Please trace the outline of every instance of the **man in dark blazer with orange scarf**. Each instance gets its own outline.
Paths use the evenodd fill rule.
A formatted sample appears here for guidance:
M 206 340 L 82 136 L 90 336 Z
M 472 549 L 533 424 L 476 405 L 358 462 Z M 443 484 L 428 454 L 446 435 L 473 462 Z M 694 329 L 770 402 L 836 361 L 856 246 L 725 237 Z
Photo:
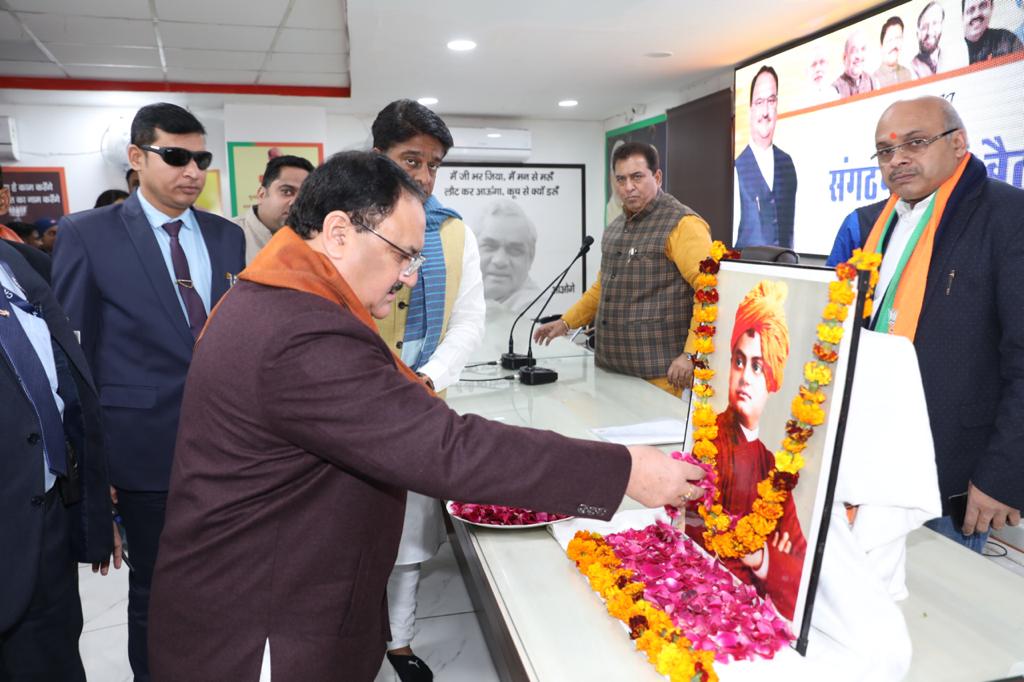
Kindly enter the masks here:
M 865 250 L 884 253 L 871 325 L 875 330 L 907 336 L 915 343 L 934 441 L 944 516 L 928 523 L 930 527 L 980 552 L 989 529 L 1018 524 L 1024 501 L 1024 225 L 1024 191 L 988 177 L 984 163 L 969 153 L 966 127 L 950 103 L 936 96 L 893 103 L 881 116 L 875 132 L 876 156 L 887 185 L 893 193 L 868 236 Z M 953 519 L 957 496 L 966 493 L 965 519 Z
M 133 168 L 139 171 L 140 187 L 125 202 L 66 216 L 61 220 L 53 266 L 54 289 L 76 329 L 97 384 L 117 506 L 125 527 L 131 570 L 129 577 L 129 656 L 136 682 L 149 680 L 146 658 L 146 623 L 150 582 L 163 519 L 182 394 L 195 340 L 209 312 L 244 266 L 244 238 L 239 227 L 222 218 L 191 208 L 203 187 L 212 155 L 206 148 L 204 127 L 190 112 L 173 104 L 161 103 L 140 108 L 133 121 L 128 156 Z
M 256 257 L 214 315 L 199 342 L 186 387 L 164 531 L 153 585 L 150 643 L 154 680 L 284 680 L 370 682 L 382 664 L 388 632 L 385 587 L 398 552 L 407 488 L 432 497 L 511 505 L 608 519 L 626 494 L 649 506 L 697 498 L 702 489 L 686 480 L 703 475 L 698 467 L 672 460 L 651 446 L 631 447 L 565 438 L 551 432 L 514 427 L 451 411 L 385 344 L 372 319 L 388 315 L 398 287 L 415 285 L 424 239 L 423 195 L 417 185 L 388 157 L 368 152 L 345 152 L 329 159 L 306 179 L 290 214 L 292 226 L 282 227 Z

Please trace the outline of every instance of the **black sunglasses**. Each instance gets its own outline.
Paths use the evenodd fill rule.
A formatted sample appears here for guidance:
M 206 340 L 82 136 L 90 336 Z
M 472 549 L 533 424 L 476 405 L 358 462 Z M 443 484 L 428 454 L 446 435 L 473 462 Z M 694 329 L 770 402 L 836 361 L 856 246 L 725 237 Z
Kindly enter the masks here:
M 183 148 L 175 147 L 157 147 L 149 145 L 137 145 L 140 149 L 156 153 L 161 157 L 164 162 L 171 166 L 178 167 L 184 167 L 193 159 L 200 170 L 205 170 L 210 166 L 213 156 L 211 151 L 204 151 L 194 152 Z

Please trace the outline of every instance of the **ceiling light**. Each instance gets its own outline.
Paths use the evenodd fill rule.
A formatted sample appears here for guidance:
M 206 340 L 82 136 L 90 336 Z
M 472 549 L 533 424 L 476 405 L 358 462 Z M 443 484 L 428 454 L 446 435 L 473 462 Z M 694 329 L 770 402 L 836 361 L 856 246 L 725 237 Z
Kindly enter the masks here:
M 573 99 L 566 99 L 558 102 L 558 106 L 566 108 L 574 107 L 578 105 L 578 101 Z
M 458 52 L 462 52 L 474 50 L 477 46 L 477 45 L 474 41 L 466 39 L 458 39 L 447 42 L 448 49 Z
M 670 51 L 653 51 L 644 54 L 644 56 L 652 59 L 667 58 L 673 56 L 674 53 Z
M 423 97 L 416 100 L 422 105 L 427 106 L 431 106 L 437 104 L 439 100 L 434 97 Z
M 502 137 L 501 133 L 493 132 L 489 133 L 487 133 L 487 137 L 497 139 L 495 138 L 500 138 Z

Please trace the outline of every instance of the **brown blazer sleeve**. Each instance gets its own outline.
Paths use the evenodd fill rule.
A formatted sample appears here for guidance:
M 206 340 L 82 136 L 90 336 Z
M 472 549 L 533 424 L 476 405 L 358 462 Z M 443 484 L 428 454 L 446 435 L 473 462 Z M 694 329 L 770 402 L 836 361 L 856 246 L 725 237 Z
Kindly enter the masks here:
M 567 438 L 549 431 L 508 426 L 473 415 L 460 415 L 400 374 L 384 341 L 349 314 L 317 308 L 294 318 L 287 333 L 264 345 L 261 370 L 260 407 L 267 427 L 306 451 L 360 475 L 438 498 L 518 506 L 543 511 L 608 519 L 617 510 L 626 487 L 632 466 L 628 452 L 623 446 Z

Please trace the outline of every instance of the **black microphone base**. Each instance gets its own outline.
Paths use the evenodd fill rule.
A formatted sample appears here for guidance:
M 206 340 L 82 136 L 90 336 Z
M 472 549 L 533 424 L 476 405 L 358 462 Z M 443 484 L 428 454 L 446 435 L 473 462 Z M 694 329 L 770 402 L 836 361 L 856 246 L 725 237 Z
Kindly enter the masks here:
M 536 364 L 536 360 L 531 356 L 515 353 L 503 353 L 500 362 L 502 368 L 512 370 L 528 367 L 532 366 Z
M 545 368 L 532 366 L 520 368 L 519 374 L 520 382 L 527 385 L 541 385 L 555 382 L 558 378 L 558 373 L 553 370 Z

